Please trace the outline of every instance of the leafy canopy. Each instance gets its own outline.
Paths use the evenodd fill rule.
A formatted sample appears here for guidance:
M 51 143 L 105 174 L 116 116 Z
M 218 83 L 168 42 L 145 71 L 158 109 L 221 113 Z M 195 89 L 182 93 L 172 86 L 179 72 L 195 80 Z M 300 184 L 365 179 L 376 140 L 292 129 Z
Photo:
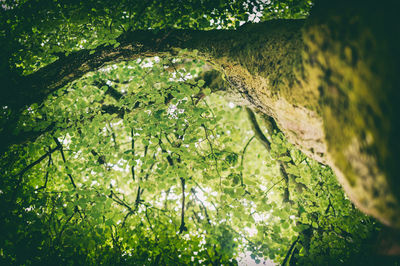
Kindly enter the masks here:
M 42 103 L 30 105 L 19 118 L 15 134 L 29 134 L 40 135 L 34 141 L 13 146 L 0 158 L 0 229 L 0 261 L 7 264 L 140 265 L 236 264 L 247 251 L 255 261 L 270 259 L 278 263 L 323 264 L 370 263 L 364 253 L 369 250 L 369 242 L 379 229 L 378 224 L 355 209 L 343 193 L 331 169 L 308 158 L 289 143 L 275 125 L 265 117 L 248 118 L 246 109 L 227 100 L 225 92 L 212 92 L 203 78 L 204 62 L 177 56 L 173 58 L 156 57 L 109 65 L 78 80 L 51 95 Z M 307 16 L 311 4 L 307 1 L 195 1 L 3 1 L 1 38 L 5 45 L 2 51 L 4 73 L 13 70 L 28 74 L 66 54 L 82 49 L 93 49 L 100 45 L 118 45 L 116 39 L 122 32 L 132 29 L 192 28 L 196 29 L 233 28 L 250 19 L 295 18 Z M 8 107 L 2 106 L 2 118 L 8 115 Z

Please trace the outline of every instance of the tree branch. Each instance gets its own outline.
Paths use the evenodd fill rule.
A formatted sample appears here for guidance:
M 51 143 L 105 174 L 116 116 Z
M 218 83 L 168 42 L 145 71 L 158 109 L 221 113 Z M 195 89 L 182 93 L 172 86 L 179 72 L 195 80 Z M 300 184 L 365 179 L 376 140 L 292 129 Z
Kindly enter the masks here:
M 247 149 L 252 140 L 256 137 L 255 136 L 254 134 L 248 141 L 245 146 L 242 152 L 241 159 L 241 167 L 242 171 L 241 169 L 240 173 L 241 180 L 241 184 L 242 188 L 244 186 L 243 177 L 244 160 L 244 156 Z
M 159 148 L 160 147 L 162 152 L 167 154 L 167 158 L 166 156 L 168 162 L 170 166 L 173 166 L 174 165 L 173 160 L 172 158 L 164 148 L 162 145 L 161 135 L 161 133 L 159 137 L 158 135 L 159 144 Z
M 60 146 L 60 152 L 62 156 L 62 159 L 65 165 L 66 162 L 65 156 L 64 154 L 62 145 L 56 137 L 53 137 L 53 140 L 56 142 L 57 146 Z M 76 187 L 75 183 L 71 174 L 67 173 L 68 176 L 74 188 L 76 188 Z M 68 169 L 67 165 L 66 168 L 67 169 Z
M 134 158 L 135 154 L 135 143 L 134 139 L 133 128 L 131 128 L 131 143 L 132 155 Z M 133 163 L 132 164 L 131 169 L 132 179 L 134 182 L 135 178 L 135 167 Z
M 135 203 L 135 207 L 134 211 L 135 213 L 138 209 L 139 205 L 141 201 L 141 199 L 140 199 L 142 191 L 140 186 L 139 184 L 137 191 L 137 193 Z
M 109 198 L 110 197 L 115 202 L 118 204 L 127 208 L 129 212 L 133 212 L 133 209 L 126 203 L 117 196 L 113 191 L 114 190 L 111 190 Z
M 256 138 L 257 138 L 266 149 L 269 153 L 271 149 L 270 145 L 272 144 L 270 142 L 263 133 L 257 121 L 256 117 L 254 113 L 250 108 L 246 107 L 246 109 L 249 119 L 251 123 L 252 128 Z
M 185 218 L 185 179 L 181 177 L 180 180 L 181 180 L 182 192 L 182 199 L 181 216 L 181 224 L 179 229 L 179 233 L 180 235 L 183 231 L 187 231 L 188 230 L 186 226 L 185 225 L 184 216 Z
M 113 87 L 109 85 L 105 82 L 103 80 L 99 81 L 95 80 L 93 83 L 93 85 L 94 85 L 100 89 L 102 89 L 102 87 L 106 87 L 107 89 L 105 92 L 105 94 L 109 95 L 117 101 L 119 101 L 123 96 L 123 94 L 121 93 Z
M 203 202 L 203 201 L 200 200 L 197 196 L 196 192 L 194 188 L 192 188 L 191 191 L 194 196 L 195 197 L 197 201 L 199 201 L 201 205 L 207 220 L 208 224 L 212 225 L 211 224 L 211 222 L 208 214 L 207 209 Z
M 18 189 L 22 182 L 24 173 L 26 172 L 42 161 L 48 156 L 49 156 L 54 152 L 57 150 L 61 149 L 61 146 L 57 145 L 55 148 L 51 149 L 45 154 L 43 155 L 38 159 L 26 167 L 17 174 L 13 176 L 16 177 L 18 177 L 19 176 L 16 187 L 14 189 L 13 196 L 12 194 L 12 199 L 14 200 L 17 194 Z
M 77 212 L 74 210 L 73 214 L 69 217 L 65 223 L 60 231 L 59 236 L 59 241 L 61 241 L 61 239 L 62 235 L 65 230 L 67 225 L 71 220 L 75 214 Z
M 21 176 L 26 172 L 42 161 L 48 156 L 57 150 L 58 150 L 62 147 L 57 145 L 55 148 L 51 149 L 45 154 L 43 155 L 38 159 L 29 165 L 27 166 L 17 174 L 15 175 L 14 176 L 14 177 Z
M 268 152 L 272 151 L 271 150 L 271 143 L 263 133 L 257 121 L 256 117 L 254 113 L 251 109 L 246 107 L 246 110 L 253 129 L 256 138 L 261 142 Z M 287 162 L 285 162 L 278 160 L 280 169 L 280 172 L 282 176 L 285 181 L 286 185 L 283 196 L 283 201 L 291 204 L 294 203 L 290 200 L 289 185 L 289 177 L 286 170 L 287 164 Z M 286 154 L 290 157 L 291 159 L 290 154 Z M 292 159 L 291 162 L 293 162 Z
M 47 187 L 48 178 L 49 174 L 49 169 L 48 169 L 50 166 L 52 162 L 51 153 L 47 156 L 49 156 L 49 160 L 48 161 L 46 173 L 45 177 L 45 181 L 44 185 L 40 187 L 35 190 L 36 191 L 43 189 Z M 49 146 L 49 153 L 51 149 Z
M 301 40 L 300 28 L 304 25 L 304 20 L 278 20 L 248 25 L 242 30 L 182 30 L 178 29 L 154 30 L 139 30 L 133 31 L 129 29 L 117 39 L 119 46 L 100 46 L 93 50 L 82 50 L 71 53 L 67 56 L 63 56 L 54 62 L 27 76 L 23 76 L 13 73 L 13 78 L 7 81 L 0 95 L 0 106 L 7 106 L 18 114 L 25 108 L 33 103 L 41 103 L 50 94 L 91 72 L 96 71 L 107 64 L 133 60 L 144 57 L 165 56 L 176 57 L 179 51 L 186 51 L 180 57 L 200 59 L 210 62 L 210 65 L 222 72 L 226 62 L 225 58 L 230 58 L 232 65 L 242 65 L 243 58 L 242 53 L 231 53 L 249 41 L 243 35 L 273 43 L 281 43 L 282 33 L 293 38 L 287 38 L 294 54 L 300 54 L 302 45 L 298 45 Z M 255 47 L 248 51 L 256 56 L 260 55 L 265 50 Z M 286 61 L 287 53 L 274 59 Z
M 290 258 L 292 253 L 292 251 L 299 240 L 299 237 L 297 237 L 297 238 L 291 245 L 282 263 L 282 266 L 285 266 Z
M 99 155 L 96 151 L 92 149 L 91 152 L 93 156 L 97 157 L 97 162 L 100 164 L 104 164 L 106 163 L 105 158 L 105 156 L 103 155 Z
M 209 138 L 208 133 L 208 129 L 204 124 L 200 125 L 203 127 L 205 133 L 205 137 L 207 141 L 208 142 L 210 147 L 211 153 L 215 162 L 215 165 L 216 171 L 219 177 L 219 181 L 220 190 L 222 187 L 222 178 L 219 169 L 218 164 L 218 160 L 216 155 L 215 154 L 213 146 L 211 140 Z

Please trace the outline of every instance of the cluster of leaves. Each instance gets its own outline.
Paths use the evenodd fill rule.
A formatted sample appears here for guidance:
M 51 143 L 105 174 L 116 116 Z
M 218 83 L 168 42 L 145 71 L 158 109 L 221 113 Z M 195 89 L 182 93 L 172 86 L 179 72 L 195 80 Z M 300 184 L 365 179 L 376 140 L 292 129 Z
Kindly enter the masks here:
M 302 19 L 307 17 L 314 2 L 315 1 L 293 0 L 286 0 L 282 1 L 276 0 L 272 0 L 266 8 L 263 14 L 262 20 L 279 19 Z
M 211 94 L 199 74 L 204 65 L 201 61 L 163 58 L 153 58 L 107 66 L 97 72 L 89 74 L 50 96 L 43 104 L 30 106 L 20 119 L 18 128 L 28 134 L 40 132 L 37 141 L 13 147 L 0 160 L 1 179 L 0 184 L 0 228 L 3 233 L 0 237 L 0 260 L 6 264 L 34 264 L 55 263 L 79 265 L 109 264 L 140 265 L 236 264 L 243 253 L 249 250 L 256 263 L 265 258 L 280 262 L 307 264 L 347 263 L 358 253 L 365 254 L 370 248 L 367 243 L 379 228 L 376 222 L 362 214 L 346 199 L 331 170 L 307 158 L 286 141 L 277 128 L 261 127 L 269 143 L 270 151 L 264 148 L 244 110 L 225 101 L 223 95 Z M 285 168 L 287 179 L 281 172 Z

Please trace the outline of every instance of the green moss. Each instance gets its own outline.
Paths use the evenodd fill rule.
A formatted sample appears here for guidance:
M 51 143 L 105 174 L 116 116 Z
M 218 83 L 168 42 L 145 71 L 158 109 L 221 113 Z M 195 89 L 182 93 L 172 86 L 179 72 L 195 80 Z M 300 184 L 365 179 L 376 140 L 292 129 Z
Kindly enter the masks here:
M 398 142 L 393 133 L 398 128 L 397 121 L 399 94 L 397 89 L 398 79 L 395 73 L 399 70 L 397 56 L 391 54 L 390 47 L 394 41 L 390 35 L 382 35 L 382 26 L 370 20 L 370 16 L 364 16 L 357 10 L 358 17 L 351 12 L 355 11 L 350 9 L 346 12 L 326 14 L 323 17 L 314 17 L 311 22 L 306 28 L 305 41 L 307 56 L 305 64 L 308 73 L 312 73 L 319 78 L 320 101 L 329 153 L 333 159 L 335 165 L 342 174 L 344 187 L 357 206 L 366 212 L 374 215 L 384 222 L 396 226 L 400 226 L 400 188 L 397 174 L 400 170 L 396 159 L 399 151 Z
M 283 98 L 294 105 L 301 106 L 313 111 L 318 110 L 318 90 L 311 86 L 305 84 L 302 54 L 303 49 L 302 28 L 305 20 L 277 20 L 256 24 L 246 24 L 236 31 L 212 31 L 195 36 L 192 40 L 183 44 L 186 48 L 196 47 L 201 53 L 205 55 L 205 59 L 221 69 L 226 73 L 230 71 L 225 66 L 237 66 L 234 75 L 243 77 L 250 74 L 254 77 L 260 77 L 267 81 L 268 91 L 275 99 Z M 255 88 L 260 84 L 251 84 L 251 81 L 246 80 L 247 86 Z
M 289 102 L 295 105 L 304 107 L 313 111 L 317 110 L 318 106 L 318 92 L 314 90 L 309 86 L 304 86 L 304 71 L 302 61 L 303 42 L 301 29 L 303 25 L 303 21 L 282 20 L 245 28 L 240 33 L 240 38 L 234 48 L 230 50 L 229 56 L 239 62 L 253 75 L 257 75 L 266 79 L 269 83 L 269 91 L 277 97 L 283 97 Z

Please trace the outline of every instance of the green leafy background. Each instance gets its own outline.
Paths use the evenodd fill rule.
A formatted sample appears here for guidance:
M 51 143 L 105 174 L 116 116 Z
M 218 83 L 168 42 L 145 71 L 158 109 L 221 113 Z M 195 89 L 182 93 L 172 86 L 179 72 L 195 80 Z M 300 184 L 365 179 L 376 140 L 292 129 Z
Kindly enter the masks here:
M 261 128 L 270 143 L 269 152 L 256 137 L 244 106 L 239 106 L 222 92 L 212 93 L 200 77 L 204 62 L 177 58 L 149 58 L 109 65 L 78 80 L 49 96 L 43 103 L 30 106 L 18 120 L 17 133 L 41 132 L 35 141 L 13 146 L 0 160 L 0 259 L 3 264 L 28 265 L 235 265 L 243 254 L 249 251 L 255 263 L 268 259 L 278 263 L 287 262 L 302 265 L 374 264 L 376 259 L 369 256 L 381 226 L 375 220 L 360 213 L 345 196 L 331 169 L 308 158 L 288 142 L 279 130 L 272 130 L 262 117 L 257 116 Z M 117 36 L 131 29 L 190 28 L 194 29 L 235 28 L 250 20 L 254 22 L 278 18 L 305 18 L 313 4 L 309 1 L 194 1 L 2 1 L 3 7 L 1 11 L 2 75 L 6 76 L 12 70 L 29 74 L 63 56 L 82 49 L 94 49 L 102 45 L 118 45 Z M 1 117 L 5 122 L 9 111 L 3 105 Z M 285 179 L 280 170 L 281 165 L 285 166 L 289 179 Z M 182 195 L 186 200 L 182 216 Z

